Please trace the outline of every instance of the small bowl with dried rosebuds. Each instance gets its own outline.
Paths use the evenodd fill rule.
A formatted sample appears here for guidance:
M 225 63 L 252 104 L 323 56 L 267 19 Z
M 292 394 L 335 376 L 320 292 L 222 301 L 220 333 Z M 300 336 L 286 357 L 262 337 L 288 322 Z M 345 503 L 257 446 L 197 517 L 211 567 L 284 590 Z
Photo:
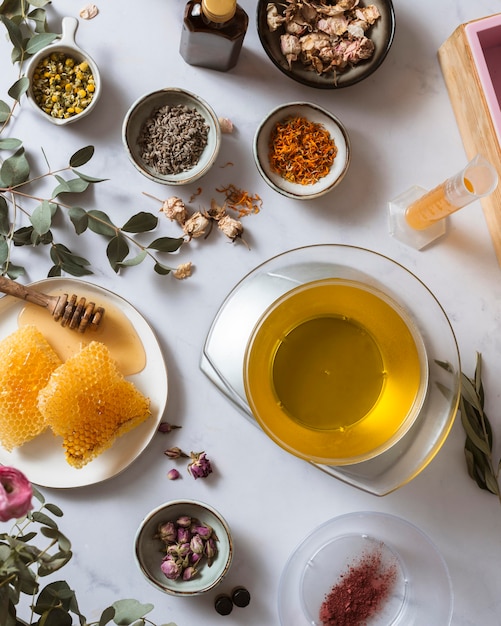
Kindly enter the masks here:
M 193 500 L 174 500 L 161 505 L 149 513 L 141 523 L 135 537 L 135 558 L 141 572 L 154 587 L 168 594 L 185 597 L 199 595 L 213 589 L 224 579 L 230 568 L 233 556 L 233 543 L 229 527 L 222 515 L 209 505 Z
M 259 172 L 268 185 L 281 194 L 294 199 L 303 200 L 315 199 L 329 192 L 339 184 L 347 172 L 351 157 L 350 141 L 347 131 L 339 119 L 329 111 L 315 104 L 304 102 L 295 102 L 276 107 L 261 122 L 255 134 L 253 150 L 256 164 Z
M 324 89 L 337 89 L 353 85 L 367 78 L 383 63 L 393 42 L 395 30 L 395 12 L 391 0 L 341 0 L 336 3 L 313 0 L 306 5 L 298 0 L 290 0 L 286 3 L 259 0 L 257 8 L 257 30 L 263 49 L 276 67 L 288 77 L 307 86 Z
M 221 131 L 219 121 L 212 107 L 197 95 L 179 88 L 172 87 L 163 89 L 144 95 L 134 102 L 126 114 L 122 128 L 122 140 L 130 160 L 139 172 L 148 178 L 158 183 L 170 185 L 184 185 L 194 182 L 208 172 L 217 158 L 221 142 Z
M 34 54 L 31 58 L 26 72 L 29 82 L 27 96 L 36 111 L 40 116 L 56 125 L 66 125 L 80 120 L 88 115 L 94 109 L 101 94 L 101 81 L 98 67 L 95 61 L 75 43 L 75 35 L 78 25 L 77 18 L 65 17 L 62 21 L 62 35 L 59 39 Z

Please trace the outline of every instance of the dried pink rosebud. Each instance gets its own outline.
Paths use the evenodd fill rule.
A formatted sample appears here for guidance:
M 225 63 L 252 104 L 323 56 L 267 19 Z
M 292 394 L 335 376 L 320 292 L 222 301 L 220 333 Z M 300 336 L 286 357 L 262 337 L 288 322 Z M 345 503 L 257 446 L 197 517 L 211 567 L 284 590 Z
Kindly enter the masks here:
M 190 555 L 190 560 L 193 565 L 195 565 L 203 558 L 203 554 L 201 553 L 192 552 Z
M 175 580 L 179 578 L 182 572 L 182 569 L 178 563 L 168 556 L 163 559 L 161 566 L 161 570 L 166 577 L 171 580 Z
M 206 541 L 204 549 L 204 553 L 208 560 L 208 566 L 211 566 L 213 560 L 217 553 L 217 548 L 215 540 L 211 537 Z
M 165 433 L 169 433 L 173 430 L 178 429 L 183 427 L 176 425 L 175 425 L 165 421 L 163 421 L 159 424 L 158 428 L 158 432 Z
M 177 469 L 173 468 L 167 473 L 167 478 L 170 480 L 177 480 L 181 476 L 179 471 Z
M 190 544 L 191 551 L 196 554 L 203 554 L 204 550 L 204 542 L 200 536 L 196 535 L 192 537 Z
M 180 527 L 185 528 L 190 528 L 190 527 L 192 523 L 192 519 L 190 516 L 184 515 L 182 516 L 181 516 L 176 520 L 176 524 Z
M 164 453 L 168 458 L 173 459 L 177 459 L 183 457 L 188 457 L 188 455 L 182 451 L 179 447 L 173 447 L 164 451 Z
M 177 541 L 180 543 L 189 543 L 191 539 L 191 533 L 189 528 L 181 527 L 179 527 L 177 531 Z
M 165 523 L 159 524 L 155 537 L 166 543 L 167 543 L 177 540 L 177 530 L 175 524 L 172 522 L 167 522 Z
M 207 540 L 208 538 L 212 536 L 213 532 L 212 528 L 210 526 L 200 524 L 202 525 L 197 525 L 192 527 L 191 531 L 196 535 L 200 536 L 202 540 Z
M 23 517 L 33 508 L 32 503 L 33 490 L 30 482 L 23 473 L 13 467 L 1 466 L 0 469 L 0 521 L 5 522 L 17 518 Z
M 189 566 L 185 568 L 183 572 L 182 577 L 184 581 L 191 580 L 197 573 L 197 572 L 196 568 L 192 566 Z
M 192 475 L 194 479 L 202 478 L 206 478 L 211 472 L 212 474 L 212 469 L 210 461 L 207 457 L 205 451 L 197 453 L 191 452 L 191 461 L 188 466 L 188 472 Z
M 220 127 L 221 133 L 226 134 L 231 134 L 233 131 L 233 124 L 231 120 L 229 118 L 219 117 L 218 119 Z

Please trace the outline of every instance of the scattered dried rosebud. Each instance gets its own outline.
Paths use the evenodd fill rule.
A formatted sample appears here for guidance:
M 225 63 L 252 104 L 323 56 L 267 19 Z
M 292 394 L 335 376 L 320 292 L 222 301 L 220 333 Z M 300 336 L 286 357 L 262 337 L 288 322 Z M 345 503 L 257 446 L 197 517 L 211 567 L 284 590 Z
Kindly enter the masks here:
M 182 451 L 179 447 L 173 447 L 168 449 L 167 448 L 164 452 L 164 453 L 167 457 L 171 459 L 175 459 L 183 457 L 188 457 L 188 455 Z
M 173 275 L 176 279 L 181 280 L 188 278 L 192 275 L 192 262 L 188 262 L 179 265 L 173 273 Z
M 197 238 L 205 235 L 207 229 L 210 225 L 210 220 L 208 216 L 204 213 L 198 211 L 189 218 L 186 221 L 183 225 L 183 230 L 190 240 L 193 238 Z
M 183 428 L 181 426 L 175 425 L 165 421 L 163 421 L 159 424 L 158 428 L 158 432 L 164 433 L 168 433 L 175 429 Z
M 167 474 L 167 478 L 170 480 L 176 480 L 180 478 L 180 474 L 178 470 L 174 468 L 173 467 Z
M 196 533 L 194 534 L 202 539 L 206 540 L 211 537 L 213 533 L 213 529 L 210 526 L 206 525 L 194 525 L 191 529 L 192 533 Z
M 221 132 L 225 134 L 231 134 L 233 131 L 233 125 L 232 121 L 228 118 L 219 117 L 218 119 L 220 127 Z
M 206 478 L 212 471 L 211 462 L 207 457 L 205 451 L 197 453 L 191 452 L 191 461 L 188 466 L 188 472 L 192 475 L 194 479 L 202 478 Z
M 191 539 L 191 532 L 189 528 L 185 527 L 180 527 L 178 528 L 177 537 L 177 541 L 182 544 L 189 543 Z
M 161 564 L 161 570 L 166 577 L 171 580 L 175 580 L 179 578 L 182 572 L 182 569 L 178 563 L 167 555 L 163 560 Z
M 218 223 L 218 228 L 232 241 L 242 236 L 244 230 L 241 222 L 227 215 L 226 215 L 220 219 Z
M 212 565 L 213 560 L 217 553 L 217 549 L 216 544 L 213 538 L 212 537 L 207 540 L 207 541 L 204 548 L 204 553 L 208 560 L 207 563 L 209 567 Z
M 183 226 L 188 218 L 188 212 L 185 205 L 184 201 L 178 197 L 174 196 L 169 198 L 162 203 L 161 211 L 166 215 L 166 217 L 172 221 L 176 221 L 179 225 Z

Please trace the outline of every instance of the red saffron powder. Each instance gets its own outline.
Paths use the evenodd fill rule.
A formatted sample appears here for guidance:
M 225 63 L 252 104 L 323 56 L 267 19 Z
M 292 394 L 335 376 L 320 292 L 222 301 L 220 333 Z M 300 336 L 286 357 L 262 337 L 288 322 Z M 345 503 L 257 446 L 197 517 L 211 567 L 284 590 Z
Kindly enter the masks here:
M 375 615 L 380 611 L 391 594 L 397 578 L 397 565 L 395 560 L 388 563 L 383 562 L 382 551 L 378 549 L 364 555 L 341 574 L 338 581 L 327 595 L 320 608 L 319 617 L 323 626 L 363 626 L 369 618 Z

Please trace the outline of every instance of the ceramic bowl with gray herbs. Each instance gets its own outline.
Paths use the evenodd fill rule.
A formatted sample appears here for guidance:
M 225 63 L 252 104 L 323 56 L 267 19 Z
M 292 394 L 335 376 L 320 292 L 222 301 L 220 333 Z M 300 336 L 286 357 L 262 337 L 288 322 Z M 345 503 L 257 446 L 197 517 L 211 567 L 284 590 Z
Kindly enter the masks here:
M 156 182 L 168 185 L 184 185 L 194 182 L 209 171 L 216 159 L 219 152 L 221 140 L 221 131 L 217 116 L 209 104 L 193 93 L 177 88 L 165 88 L 142 96 L 132 104 L 125 117 L 122 129 L 122 138 L 129 158 L 138 171 L 148 178 Z

